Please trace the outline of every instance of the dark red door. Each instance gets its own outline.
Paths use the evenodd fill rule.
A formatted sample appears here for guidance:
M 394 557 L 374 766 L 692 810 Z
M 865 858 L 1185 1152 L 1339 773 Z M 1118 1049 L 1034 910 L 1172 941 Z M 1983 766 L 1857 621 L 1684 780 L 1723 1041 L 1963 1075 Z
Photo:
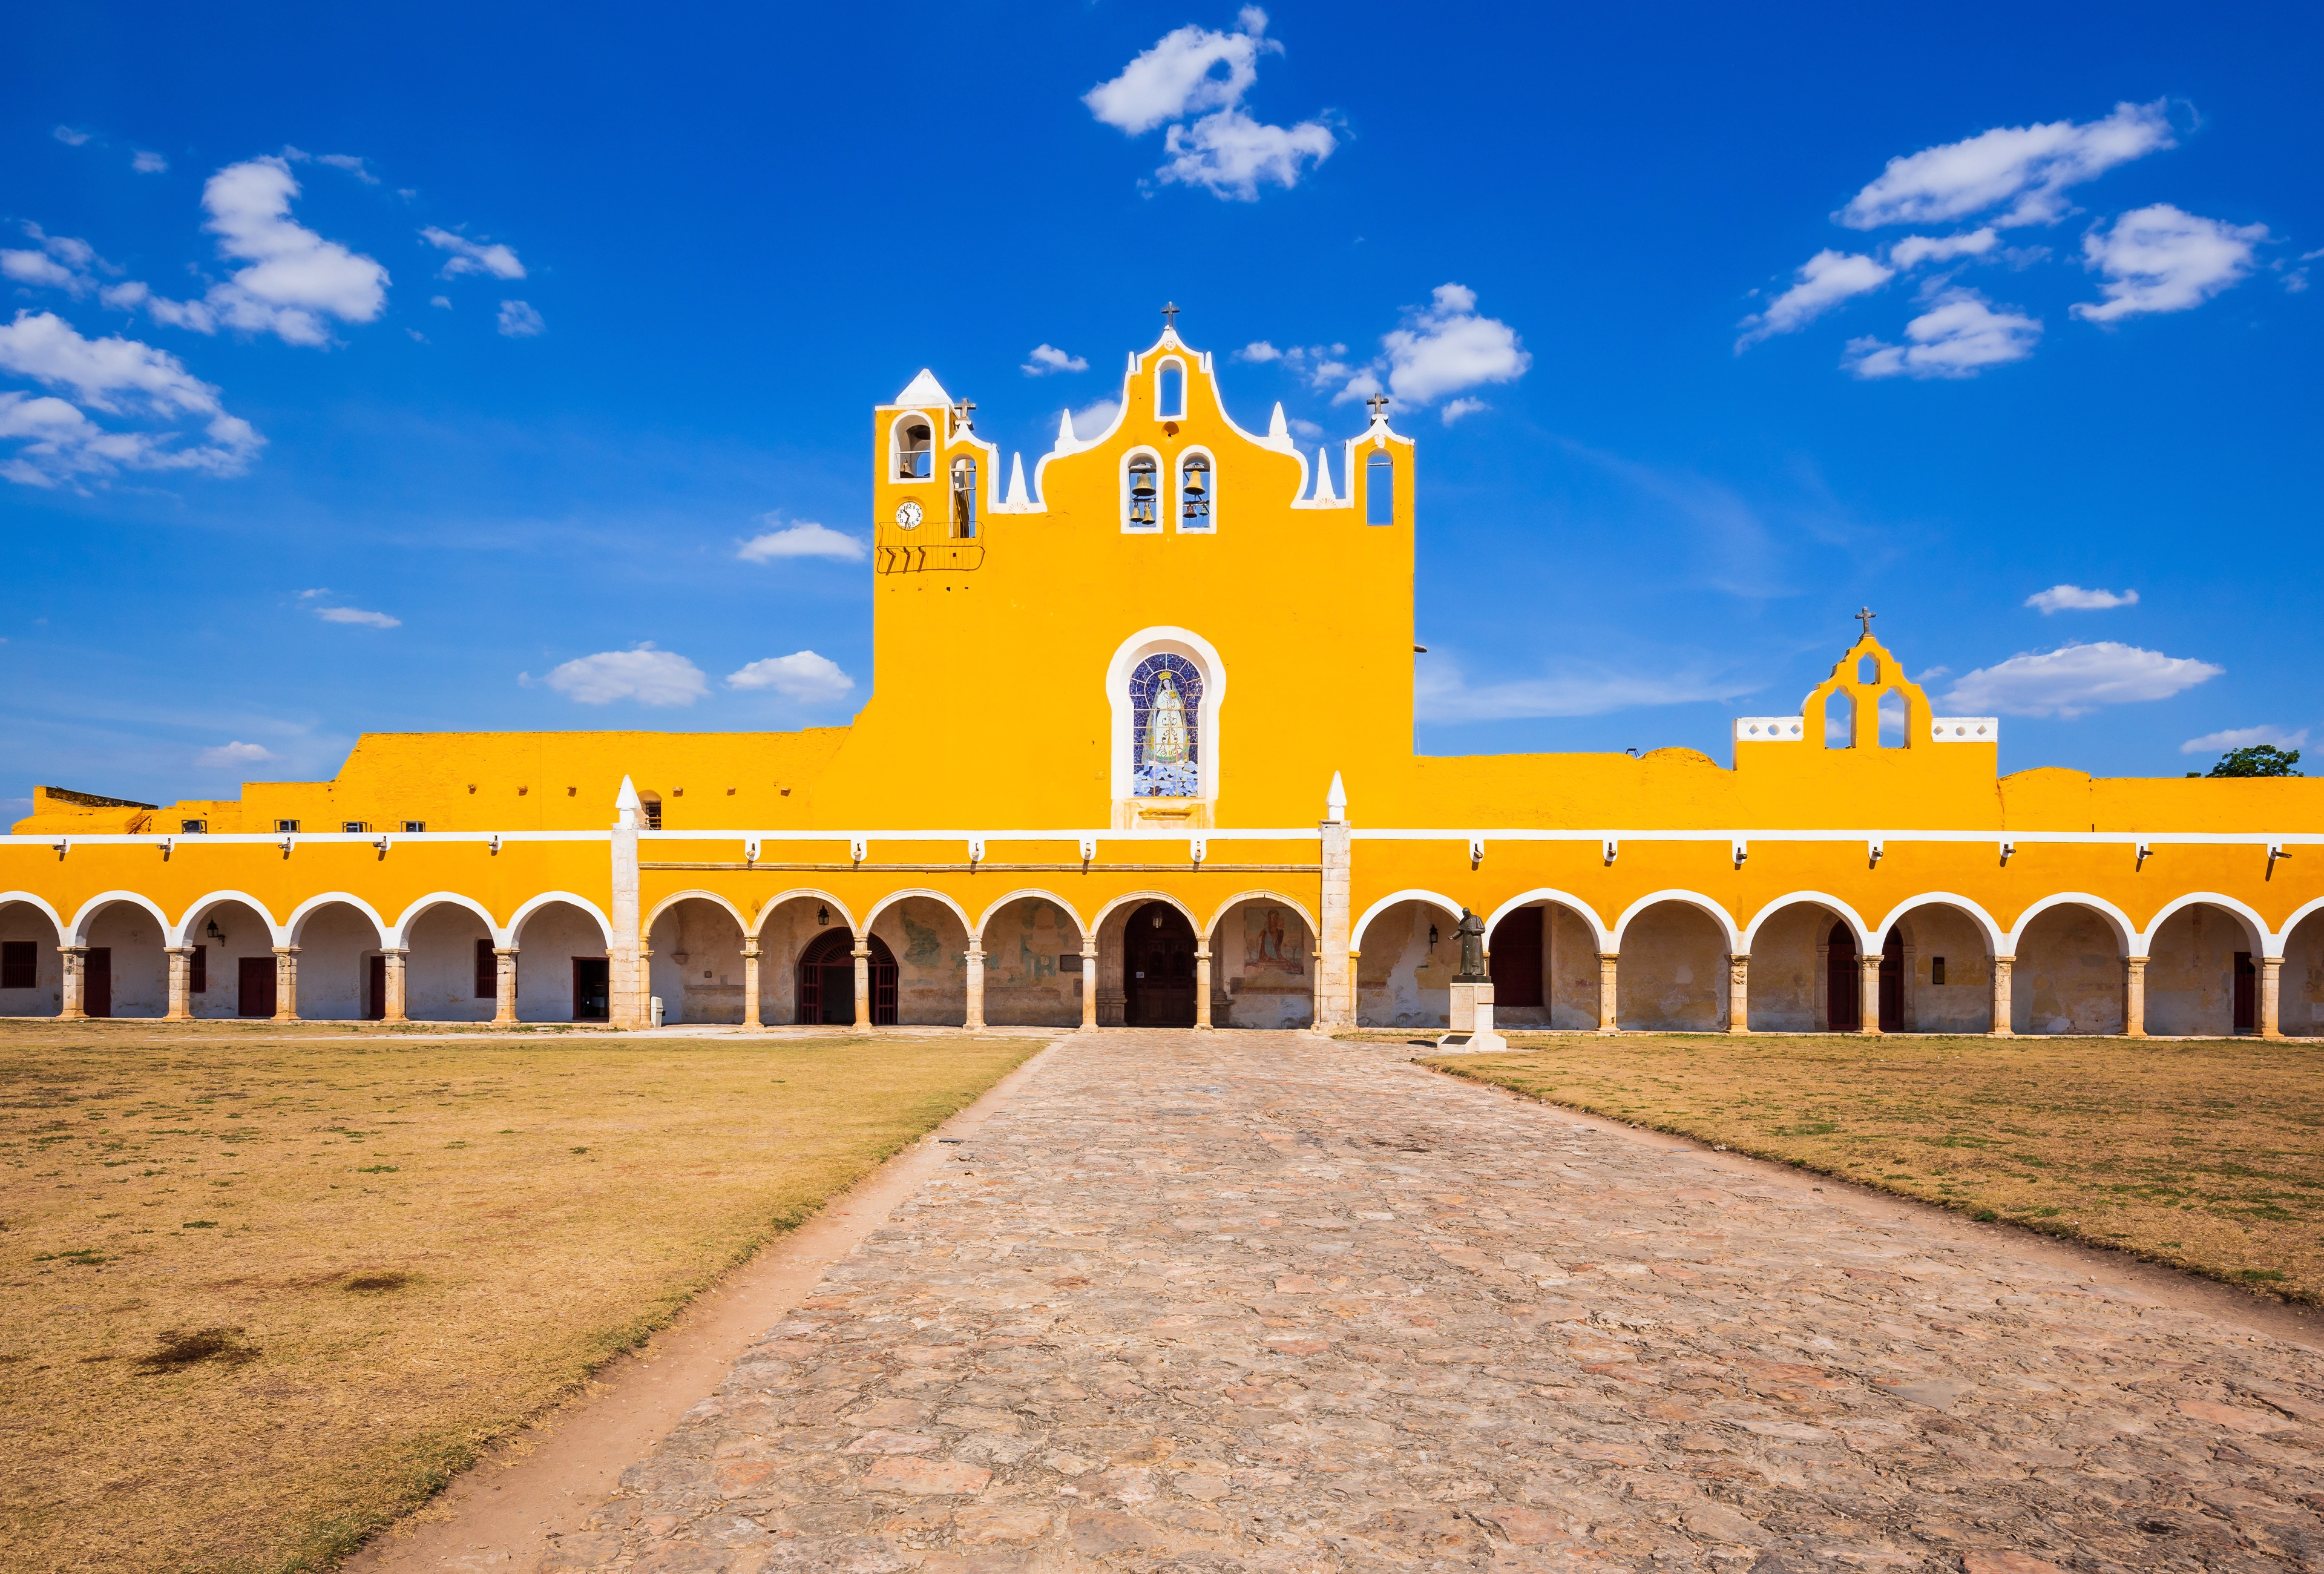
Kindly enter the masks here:
M 276 962 L 272 957 L 244 957 L 238 959 L 237 1015 L 244 1018 L 272 1018 L 276 1012 Z
M 108 1018 L 113 1014 L 110 948 L 89 948 L 87 953 L 84 968 L 83 1010 L 89 1017 Z
M 1884 944 L 1879 971 L 1879 1026 L 1882 1032 L 1898 1032 L 1903 1030 L 1904 974 L 1903 943 L 1900 931 L 1892 928 Z
M 574 1014 L 575 1021 L 604 1021 L 609 1019 L 610 990 L 610 963 L 608 958 L 572 958 Z
M 853 936 L 847 930 L 833 930 L 818 937 L 805 949 L 798 965 L 795 1020 L 803 1023 L 852 1025 L 855 1020 Z M 899 969 L 891 951 L 876 934 L 869 939 L 872 1021 L 874 1025 L 894 1025 L 898 1016 Z
M 1191 923 L 1178 909 L 1166 903 L 1148 903 L 1132 914 L 1125 929 L 1125 1023 L 1134 1027 L 1192 1027 L 1196 1020 L 1194 942 Z
M 367 959 L 366 986 L 364 1016 L 367 1020 L 378 1021 L 385 1019 L 386 979 L 385 957 L 375 956 Z
M 2233 1002 L 2233 1032 L 2236 1034 L 2251 1034 L 2257 1032 L 2256 994 L 2257 975 L 2249 952 L 2238 951 L 2234 954 Z
M 1540 1007 L 1545 1004 L 1544 986 L 1544 907 L 1526 907 L 1510 912 L 1496 925 L 1489 940 L 1489 973 L 1494 986 L 1495 1007 Z
M 1844 923 L 1835 923 L 1828 940 L 1828 1027 L 1831 1032 L 1840 1032 L 1861 1031 L 1860 977 L 1858 949 L 1854 937 Z

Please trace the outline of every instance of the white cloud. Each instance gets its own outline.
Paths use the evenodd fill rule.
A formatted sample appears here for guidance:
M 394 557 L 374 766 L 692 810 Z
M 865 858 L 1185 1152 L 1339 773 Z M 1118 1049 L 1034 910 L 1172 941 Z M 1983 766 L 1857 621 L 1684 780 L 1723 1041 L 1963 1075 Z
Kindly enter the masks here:
M 1334 403 L 1367 397 L 1381 390 L 1383 371 L 1386 388 L 1405 403 L 1425 407 L 1444 396 L 1478 385 L 1512 382 L 1529 367 L 1531 356 L 1521 347 L 1517 334 L 1503 321 L 1477 315 L 1475 292 L 1459 283 L 1446 283 L 1434 289 L 1431 306 L 1408 313 L 1407 326 L 1382 336 L 1387 356 L 1368 368 L 1357 370 L 1335 397 Z M 1346 366 L 1327 362 L 1314 370 L 1318 384 L 1351 370 Z
M 467 273 L 486 273 L 503 280 L 523 279 L 528 274 L 513 249 L 502 243 L 479 244 L 456 234 L 431 226 L 422 229 L 420 236 L 429 244 L 453 254 L 445 264 L 439 275 L 447 279 Z
M 1826 248 L 1797 269 L 1794 283 L 1770 303 L 1764 312 L 1745 318 L 1740 325 L 1748 330 L 1735 342 L 1738 353 L 1770 337 L 1794 331 L 1848 299 L 1878 288 L 1895 276 L 1895 270 L 1871 257 Z
M 1319 423 L 1298 417 L 1288 418 L 1286 424 L 1294 434 L 1312 440 L 1324 437 L 1324 429 Z
M 705 673 L 682 655 L 658 649 L 648 641 L 629 651 L 599 653 L 562 663 L 549 673 L 544 681 L 549 688 L 580 703 L 598 706 L 626 698 L 650 707 L 688 706 L 708 692 Z
M 1997 311 L 1975 291 L 1957 290 L 1941 294 L 1930 310 L 1906 323 L 1905 335 L 1914 342 L 1906 347 L 1891 346 L 1868 337 L 1849 341 L 1842 365 L 1859 377 L 1965 378 L 1987 367 L 2024 359 L 2032 354 L 2043 331 L 2040 320 L 2011 311 Z
M 374 320 L 383 310 L 389 274 L 383 265 L 299 224 L 290 218 L 290 202 L 301 190 L 283 159 L 269 156 L 226 166 L 207 181 L 202 200 L 222 255 L 251 264 L 207 292 L 205 302 L 218 321 L 239 329 L 272 332 L 288 343 L 318 347 L 330 343 L 327 317 L 357 324 Z
M 62 289 L 78 299 L 88 286 L 89 281 L 43 253 L 27 250 L 0 250 L 0 274 L 19 283 L 40 287 Z
M 2012 206 L 1993 221 L 2002 227 L 2055 222 L 2070 210 L 2063 192 L 2122 163 L 2174 144 L 2163 100 L 2145 105 L 2120 104 L 2103 120 L 2078 125 L 2067 121 L 1989 130 L 1976 136 L 1890 160 L 1883 173 L 1858 193 L 1834 218 L 1851 228 L 1868 229 L 1896 224 L 1941 222 L 2007 204 Z
M 1256 82 L 1258 58 L 1283 47 L 1264 36 L 1267 14 L 1255 5 L 1239 13 L 1239 32 L 1217 32 L 1191 24 L 1172 31 L 1130 62 L 1118 77 L 1092 88 L 1083 98 L 1097 119 L 1136 137 L 1171 122 L 1165 138 L 1169 159 L 1157 172 L 1162 181 L 1200 186 L 1222 198 L 1255 201 L 1260 183 L 1296 185 L 1307 162 L 1321 162 L 1336 149 L 1336 139 L 1326 125 L 1312 119 L 1286 128 L 1258 122 L 1241 108 L 1242 99 Z
M 1088 363 L 1084 357 L 1071 355 L 1044 342 L 1030 352 L 1028 361 L 1020 367 L 1028 375 L 1040 375 L 1063 372 L 1075 373 L 1086 370 Z
M 1269 342 L 1262 340 L 1247 345 L 1235 353 L 1235 358 L 1249 363 L 1265 363 L 1283 359 L 1285 352 L 1279 350 Z
M 196 757 L 198 765 L 214 768 L 233 766 L 277 759 L 278 755 L 261 745 L 237 740 L 200 751 Z
M 2114 642 L 2070 644 L 2051 652 L 2020 653 L 2001 663 L 1966 673 L 1945 696 L 1945 703 L 1966 711 L 2067 718 L 2084 715 L 2102 705 L 2166 699 L 2221 674 L 2226 669 L 2194 658 L 2180 658 Z
M 91 134 L 74 128 L 60 125 L 53 129 L 52 135 L 60 142 L 67 145 L 77 147 L 86 144 L 90 139 Z
M 2118 593 L 2100 588 L 2086 588 L 2071 585 L 2061 584 L 2035 593 L 2025 599 L 2024 606 L 2038 608 L 2046 616 L 2063 610 L 2100 610 L 2138 604 L 2139 597 L 2135 588 Z
M 1999 242 L 1997 230 L 1989 225 L 1973 231 L 1936 237 L 1918 236 L 1906 236 L 1889 246 L 1888 260 L 1898 269 L 1910 269 L 1930 261 L 1941 262 L 1965 255 L 1980 256 L 1990 253 Z
M 364 157 L 344 154 L 313 155 L 315 162 L 355 174 L 363 183 L 375 185 L 380 183 L 378 178 L 367 170 Z
M 1100 436 L 1111 427 L 1120 412 L 1120 406 L 1117 401 L 1111 399 L 1100 399 L 1081 410 L 1072 412 L 1071 419 L 1075 437 L 1079 441 L 1089 441 Z
M 539 336 L 545 331 L 545 321 L 540 312 L 526 301 L 520 300 L 509 300 L 501 302 L 497 317 L 497 330 L 503 336 L 513 338 L 527 338 Z
M 855 687 L 854 681 L 832 661 L 808 649 L 788 655 L 753 661 L 726 677 L 729 687 L 745 690 L 772 690 L 784 697 L 804 702 L 826 702 L 841 699 Z
M 297 592 L 297 598 L 302 600 L 332 594 L 328 588 L 315 588 Z
M 345 625 L 356 625 L 385 629 L 401 626 L 401 620 L 384 613 L 342 606 L 315 608 L 316 616 L 324 621 Z
M 855 561 L 867 556 L 863 542 L 817 523 L 803 522 L 768 532 L 742 543 L 736 554 L 741 561 L 763 562 L 783 559 L 817 557 Z M 766 523 L 774 523 L 774 516 L 770 515 Z
M 23 484 L 52 486 L 73 475 L 106 475 L 121 468 L 198 470 L 226 477 L 242 472 L 264 441 L 247 422 L 225 412 L 216 388 L 192 376 L 174 356 L 137 341 L 114 337 L 90 340 L 51 313 L 20 312 L 13 323 L 0 329 L 0 370 L 31 378 L 55 389 L 68 390 L 90 409 L 115 416 L 140 416 L 169 424 L 198 420 L 210 440 L 205 445 L 173 447 L 180 431 L 104 430 L 66 399 L 0 394 L 0 439 L 16 439 L 26 445 L 0 468 L 0 476 Z
M 1416 704 L 1420 719 L 1430 724 L 1593 716 L 1626 708 L 1729 699 L 1760 687 L 1746 681 L 1720 679 L 1701 673 L 1637 675 L 1618 672 L 1594 664 L 1572 664 L 1540 677 L 1471 686 L 1456 660 L 1442 647 L 1416 664 Z
M 1490 406 L 1482 400 L 1463 397 L 1452 400 L 1442 409 L 1441 417 L 1443 424 L 1449 427 L 1466 415 L 1489 410 Z
M 429 305 L 436 308 L 447 310 L 452 309 L 452 302 L 448 297 L 441 294 L 430 297 Z
M 2281 749 L 2304 748 L 2310 736 L 2307 729 L 2290 731 L 2277 726 L 2264 725 L 2249 727 L 2223 730 L 2189 740 L 2180 745 L 2181 755 L 2218 753 L 2266 744 Z
M 2106 277 L 2104 303 L 2075 303 L 2070 311 L 2088 321 L 2111 322 L 2135 314 L 2189 310 L 2243 280 L 2251 269 L 2254 244 L 2270 237 L 2264 225 L 2237 227 L 2195 216 L 2164 202 L 2119 215 L 2110 229 L 2092 232 L 2083 239 L 2087 265 Z
M 167 158 L 157 153 L 140 150 L 134 152 L 131 166 L 134 173 L 155 173 L 165 172 L 170 167 Z

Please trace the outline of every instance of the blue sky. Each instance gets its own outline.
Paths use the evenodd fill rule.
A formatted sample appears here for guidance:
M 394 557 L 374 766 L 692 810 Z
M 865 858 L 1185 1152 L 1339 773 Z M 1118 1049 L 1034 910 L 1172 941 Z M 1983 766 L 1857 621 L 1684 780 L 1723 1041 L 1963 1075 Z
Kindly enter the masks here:
M 1421 749 L 1431 754 L 1692 745 L 1728 758 L 1729 717 L 1793 710 L 1852 635 L 1858 604 L 1946 710 L 2004 714 L 2003 764 L 2166 775 L 2208 767 L 2222 742 L 2324 739 L 2316 471 L 2323 282 L 2318 13 L 2300 6 L 1956 6 L 1942 16 L 1840 8 L 989 5 L 798 11 L 404 5 L 383 14 L 88 5 L 13 10 L 0 32 L 22 71 L 0 117 L 0 484 L 11 567 L 0 603 L 0 800 L 42 782 L 159 801 L 330 774 L 362 730 L 788 727 L 844 720 L 870 691 L 867 412 L 925 365 L 978 404 L 981 432 L 1037 457 L 1065 410 L 1098 404 L 1174 299 L 1187 338 L 1219 354 L 1231 409 L 1257 427 L 1278 398 L 1311 442 L 1358 429 L 1360 392 L 1385 381 L 1421 448 Z

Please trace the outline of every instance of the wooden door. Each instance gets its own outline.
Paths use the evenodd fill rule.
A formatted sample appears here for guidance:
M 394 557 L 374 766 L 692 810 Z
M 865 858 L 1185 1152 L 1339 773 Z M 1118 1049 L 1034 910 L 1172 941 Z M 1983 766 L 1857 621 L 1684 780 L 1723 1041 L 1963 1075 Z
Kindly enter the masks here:
M 1904 1028 L 1904 943 L 1899 931 L 1892 927 L 1884 943 L 1879 972 L 1879 1026 L 1882 1032 L 1899 1032 Z
M 1855 939 L 1844 923 L 1835 923 L 1828 940 L 1828 1030 L 1838 1033 L 1861 1031 L 1860 971 L 1858 966 L 1858 952 Z
M 238 959 L 237 1015 L 244 1018 L 272 1018 L 276 1011 L 277 964 L 273 957 L 244 957 Z
M 1526 907 L 1510 912 L 1495 927 L 1489 940 L 1489 973 L 1494 986 L 1495 1007 L 1539 1007 L 1546 1005 L 1544 988 L 1544 907 Z
M 91 948 L 87 951 L 84 967 L 83 1008 L 88 1016 L 108 1019 L 113 1014 L 112 999 L 111 957 L 110 948 Z
M 1125 1023 L 1133 1027 L 1192 1027 L 1195 1020 L 1194 935 L 1190 922 L 1175 906 L 1160 902 L 1148 903 L 1132 914 L 1125 930 Z
M 802 953 L 798 973 L 795 1021 L 805 1023 L 852 1025 L 855 1021 L 853 944 L 852 931 L 834 929 L 812 941 Z M 876 934 L 869 939 L 872 1024 L 894 1025 L 899 1018 L 899 967 L 890 949 Z
M 2239 1035 L 2255 1033 L 2258 1030 L 2256 1006 L 2256 971 L 2249 951 L 2238 951 L 2234 954 L 2233 1002 L 2233 1032 Z
M 610 968 L 609 958 L 572 958 L 574 1014 L 575 1021 L 607 1021 L 610 1015 Z
M 367 960 L 365 995 L 364 1016 L 366 1020 L 378 1021 L 384 1019 L 386 1000 L 386 958 L 383 956 L 374 956 Z

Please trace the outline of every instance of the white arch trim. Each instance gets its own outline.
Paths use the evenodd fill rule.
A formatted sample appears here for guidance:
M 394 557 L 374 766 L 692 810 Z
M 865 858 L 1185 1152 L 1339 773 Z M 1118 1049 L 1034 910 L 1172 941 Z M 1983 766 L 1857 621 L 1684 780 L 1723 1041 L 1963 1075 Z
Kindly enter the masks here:
M 1197 914 L 1175 895 L 1163 891 L 1148 889 L 1122 893 L 1105 903 L 1092 918 L 1084 935 L 1094 936 L 1115 912 L 1155 901 L 1160 901 L 1176 909 L 1186 918 L 1191 927 L 1200 924 Z
M 305 923 L 313 912 L 321 907 L 337 903 L 349 905 L 363 912 L 384 939 L 386 924 L 371 904 L 358 897 L 346 892 L 333 892 L 312 896 L 300 903 L 287 918 L 282 927 L 289 938 L 286 944 L 299 945 Z
M 752 925 L 728 899 L 715 893 L 701 889 L 689 889 L 672 893 L 656 904 L 646 917 L 641 926 L 642 932 L 650 935 L 654 924 L 661 915 L 679 903 L 689 900 L 706 901 L 724 910 L 735 921 L 745 938 L 752 934 Z
M 1199 932 L 1206 938 L 1215 933 L 1219 925 L 1237 904 L 1250 901 L 1268 901 L 1292 907 L 1306 924 L 1310 936 L 1320 940 L 1320 929 L 1313 914 L 1296 898 L 1273 890 L 1253 889 L 1232 895 L 1219 904 L 1213 912 L 1207 927 Z
M 1203 799 L 1216 800 L 1222 777 L 1219 724 L 1229 679 L 1225 666 L 1214 645 L 1193 631 L 1172 625 L 1146 627 L 1124 640 L 1111 658 L 1103 680 L 1110 717 L 1111 796 L 1118 800 L 1134 796 L 1134 768 L 1131 757 L 1136 723 L 1127 685 L 1132 671 L 1146 657 L 1167 653 L 1189 657 L 1204 672 L 1204 694 L 1199 709 L 1197 736 Z
M 170 938 L 166 943 L 177 945 L 188 944 L 187 936 L 192 926 L 209 909 L 221 903 L 236 902 L 249 907 L 268 925 L 272 944 L 278 946 L 290 944 L 289 926 L 277 923 L 268 907 L 255 897 L 239 890 L 223 890 L 210 893 L 190 903 L 174 928 L 165 923 Z M 143 898 L 134 898 L 147 906 Z
M 1489 950 L 1491 933 L 1505 916 L 1519 908 L 1541 902 L 1549 902 L 1565 907 L 1581 918 L 1591 931 L 1598 950 L 1612 949 L 1605 925 L 1593 908 L 1572 893 L 1551 888 L 1536 888 L 1514 896 L 1494 910 L 1486 920 L 1487 946 Z
M 1025 900 L 1040 900 L 1048 902 L 1067 912 L 1084 934 L 1089 933 L 1078 911 L 1073 903 L 1052 891 L 1035 888 L 1022 888 L 1011 892 L 987 905 L 971 931 L 972 936 L 981 947 L 984 931 L 993 918 L 1011 903 Z
M 959 920 L 964 931 L 972 935 L 976 932 L 966 912 L 954 899 L 939 891 L 927 888 L 908 888 L 894 892 L 881 899 L 867 912 L 857 932 L 859 937 L 869 936 L 877 919 L 884 912 L 908 899 L 918 897 L 932 900 L 945 907 Z
M 1351 929 L 1350 949 L 1360 949 L 1363 936 L 1371 921 L 1387 910 L 1404 902 L 1417 902 L 1435 906 L 1457 921 L 1462 908 L 1461 904 L 1435 892 L 1415 888 L 1391 893 L 1371 904 Z
M 1840 915 L 1849 926 L 1857 940 L 1860 952 L 1871 949 L 1870 931 L 1860 915 L 1848 903 L 1834 896 L 1820 891 L 1804 890 L 1793 892 L 1775 898 L 1763 905 L 1742 931 L 1742 946 L 1747 953 L 1753 950 L 1759 930 L 1780 911 L 1790 906 L 1801 904 L 1818 905 Z
M 756 921 L 746 926 L 746 933 L 754 938 L 760 935 L 770 916 L 785 903 L 796 900 L 815 900 L 835 912 L 845 927 L 853 932 L 862 932 L 847 906 L 838 896 L 821 889 L 800 887 L 788 889 L 769 899 L 760 909 Z
M 1950 906 L 1971 917 L 1983 930 L 1991 952 L 1998 953 L 2005 936 L 1999 925 L 1981 905 L 1968 898 L 1947 892 L 1931 892 L 1908 898 L 1895 905 L 1881 921 L 1875 932 L 1885 945 L 1886 934 L 1897 921 L 1914 908 L 1928 905 Z
M 2319 896 L 2301 906 L 2289 915 L 2281 931 L 2271 938 L 2271 955 L 2282 955 L 2288 945 L 2291 936 L 2306 919 L 2324 910 L 2324 896 Z
M 101 891 L 87 901 L 73 913 L 71 924 L 67 928 L 65 944 L 70 946 L 88 945 L 88 921 L 117 902 L 126 902 L 131 907 L 142 907 L 161 924 L 161 943 L 167 947 L 178 944 L 178 931 L 170 927 L 170 915 L 154 905 L 152 898 L 139 895 L 134 891 Z
M 2201 892 L 2184 894 L 2172 900 L 2155 912 L 2144 931 L 2137 936 L 2137 955 L 2151 954 L 2153 940 L 2165 921 L 2176 912 L 2197 904 L 2210 904 L 2232 912 L 2242 921 L 2255 949 L 2264 954 L 2281 954 L 2282 943 L 2257 912 L 2240 901 L 2217 893 Z
M 458 893 L 440 891 L 418 898 L 406 907 L 388 931 L 387 945 L 393 949 L 405 947 L 409 929 L 427 910 L 438 905 L 452 905 L 467 911 L 482 920 L 496 946 L 509 944 L 507 934 L 488 909 L 475 900 Z
M 1712 920 L 1729 943 L 1730 951 L 1742 949 L 1742 939 L 1730 913 L 1714 900 L 1700 893 L 1674 888 L 1649 893 L 1632 903 L 1618 919 L 1613 931 L 1614 949 L 1618 951 L 1627 929 L 1635 917 L 1647 908 L 1664 902 L 1673 902 L 1695 908 Z
M 17 891 L 0 891 L 0 907 L 14 903 L 21 903 L 35 907 L 47 917 L 58 937 L 59 944 L 64 944 L 67 929 L 66 922 L 46 900 L 30 892 Z
M 2142 933 L 2121 909 L 2102 898 L 2084 893 L 2061 893 L 2040 899 L 2024 909 L 2005 936 L 2009 954 L 2015 955 L 2030 922 L 2044 912 L 2070 903 L 2088 907 L 2105 916 L 2116 930 L 2121 955 L 2144 955 Z
M 506 930 L 507 938 L 499 943 L 514 948 L 521 944 L 518 937 L 523 925 L 535 912 L 552 903 L 565 903 L 583 910 L 595 920 L 610 950 L 613 945 L 613 925 L 605 914 L 595 903 L 582 896 L 569 892 L 553 891 L 537 894 L 521 904 L 512 916 Z

